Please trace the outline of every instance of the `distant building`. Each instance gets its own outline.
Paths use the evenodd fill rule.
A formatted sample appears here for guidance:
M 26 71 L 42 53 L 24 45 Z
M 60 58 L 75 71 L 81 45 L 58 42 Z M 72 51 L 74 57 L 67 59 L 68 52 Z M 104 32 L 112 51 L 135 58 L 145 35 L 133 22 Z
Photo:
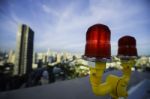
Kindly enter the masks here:
M 37 67 L 40 68 L 44 67 L 43 66 L 43 63 L 41 59 L 38 61 L 38 63 Z
M 22 24 L 24 25 L 20 25 L 19 30 L 17 34 L 17 43 L 16 52 L 16 56 L 15 60 L 16 59 L 15 63 L 14 72 L 15 76 L 17 74 L 22 75 L 28 73 L 32 71 L 33 52 L 34 40 L 34 33 L 29 26 Z
M 34 52 L 33 55 L 33 64 L 37 64 L 38 62 L 38 57 L 36 52 Z
M 61 62 L 61 56 L 62 55 L 58 54 L 56 56 L 56 62 L 59 62 L 57 63 Z
M 42 60 L 43 64 L 46 64 L 47 62 L 47 54 L 45 53 L 37 53 L 37 61 L 41 60 Z M 37 63 L 38 63 L 39 62 L 37 62 Z
M 9 63 L 11 63 L 15 64 L 15 52 L 12 50 L 10 50 L 8 55 L 8 59 L 7 62 Z

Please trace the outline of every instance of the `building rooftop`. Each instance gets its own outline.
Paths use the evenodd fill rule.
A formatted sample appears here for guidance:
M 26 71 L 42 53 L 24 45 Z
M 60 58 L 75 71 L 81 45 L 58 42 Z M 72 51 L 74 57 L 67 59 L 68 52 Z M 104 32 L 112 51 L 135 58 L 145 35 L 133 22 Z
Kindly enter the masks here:
M 56 82 L 52 84 L 44 85 L 36 87 L 26 88 L 5 92 L 1 92 L 0 95 L 0 99 L 110 99 L 110 97 L 109 95 L 103 96 L 95 96 L 92 92 L 91 87 L 89 81 L 89 77 L 82 77 L 84 78 L 79 78 L 72 80 L 63 81 L 59 82 Z M 149 79 L 150 81 L 150 73 L 148 72 L 141 72 L 133 71 L 132 74 L 131 79 L 129 83 L 129 90 L 137 85 L 141 82 L 146 79 Z M 103 77 L 103 81 L 109 74 L 112 74 L 120 76 L 123 74 L 121 73 L 123 72 L 114 70 L 115 71 L 106 72 Z M 132 98 L 131 96 L 130 99 L 134 98 L 132 94 Z

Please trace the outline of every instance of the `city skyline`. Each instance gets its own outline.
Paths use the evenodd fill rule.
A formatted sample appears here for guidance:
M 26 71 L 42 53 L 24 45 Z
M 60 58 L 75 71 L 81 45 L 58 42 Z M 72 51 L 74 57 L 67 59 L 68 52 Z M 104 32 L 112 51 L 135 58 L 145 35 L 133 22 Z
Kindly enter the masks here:
M 118 43 L 119 38 L 125 35 L 130 35 L 136 38 L 137 42 L 138 55 L 150 55 L 150 41 L 149 39 L 150 35 L 148 26 L 150 26 L 150 13 L 148 13 L 148 9 L 150 4 L 148 0 L 134 0 L 133 2 L 129 0 L 124 1 L 118 0 L 109 1 L 103 0 L 46 0 L 40 1 L 34 0 L 28 0 L 24 1 L 14 0 L 8 1 L 10 0 L 1 0 L 0 3 L 0 48 L 8 50 L 16 48 L 16 36 L 19 24 L 26 24 L 30 26 L 35 32 L 35 42 L 34 40 L 35 47 L 35 51 L 46 51 L 47 49 L 61 51 L 77 52 L 84 53 L 86 32 L 89 27 L 95 24 L 100 23 L 107 25 L 111 31 L 111 43 L 112 55 L 117 55 Z

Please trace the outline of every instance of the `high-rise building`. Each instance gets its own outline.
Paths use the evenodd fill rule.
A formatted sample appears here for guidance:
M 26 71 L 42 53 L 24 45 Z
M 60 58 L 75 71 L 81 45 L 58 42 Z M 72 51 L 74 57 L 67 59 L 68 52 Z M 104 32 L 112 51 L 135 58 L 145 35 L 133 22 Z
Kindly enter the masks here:
M 33 52 L 34 40 L 34 33 L 30 27 L 24 24 L 23 24 L 19 26 L 19 30 L 17 34 L 17 40 L 16 55 L 16 61 L 14 70 L 14 74 L 17 75 L 17 74 L 21 75 L 26 74 L 32 71 Z

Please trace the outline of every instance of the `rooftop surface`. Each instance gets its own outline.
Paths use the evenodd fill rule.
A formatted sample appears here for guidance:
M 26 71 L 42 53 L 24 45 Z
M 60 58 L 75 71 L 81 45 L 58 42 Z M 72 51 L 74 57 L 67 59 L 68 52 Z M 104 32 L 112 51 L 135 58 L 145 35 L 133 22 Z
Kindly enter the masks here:
M 52 84 L 49 84 L 36 87 L 26 88 L 11 91 L 3 92 L 0 93 L 0 99 L 110 99 L 110 97 L 109 95 L 103 96 L 95 96 L 92 92 L 91 87 L 89 81 L 89 77 L 82 77 L 84 78 L 79 78 L 71 80 L 56 82 Z M 129 90 L 134 87 L 140 83 L 145 80 L 150 80 L 150 73 L 148 72 L 140 72 L 134 71 L 133 73 L 132 71 L 131 79 L 129 83 Z M 104 73 L 103 78 L 103 82 L 108 75 L 112 74 L 120 76 L 122 75 L 122 72 L 120 71 L 115 70 L 113 71 L 109 71 L 111 72 Z M 150 98 L 146 98 L 144 99 L 148 99 Z M 147 84 L 146 82 L 145 84 Z

